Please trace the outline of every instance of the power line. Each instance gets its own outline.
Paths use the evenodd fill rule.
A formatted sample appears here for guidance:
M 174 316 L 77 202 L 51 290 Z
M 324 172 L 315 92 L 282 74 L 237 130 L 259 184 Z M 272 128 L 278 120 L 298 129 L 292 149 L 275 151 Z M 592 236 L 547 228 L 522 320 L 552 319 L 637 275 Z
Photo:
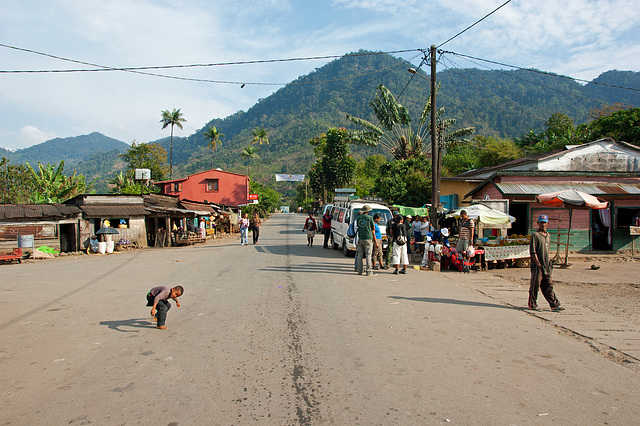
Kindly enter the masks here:
M 602 83 L 577 78 L 535 69 L 533 68 L 526 68 L 518 66 L 485 59 L 463 54 L 450 51 L 442 51 L 443 54 L 446 53 L 462 57 L 469 58 L 485 62 L 517 69 L 528 71 L 545 75 L 567 79 L 579 82 L 587 83 L 609 87 L 618 88 L 626 90 L 636 91 L 640 92 L 640 89 Z
M 444 42 L 437 46 L 438 48 L 449 42 L 473 27 L 488 17 L 496 12 L 503 7 L 508 4 L 512 0 L 507 0 L 507 1 L 486 15 L 469 26 L 455 35 Z
M 107 66 L 63 57 L 29 49 L 12 46 L 0 43 L 0 47 L 6 48 L 47 57 L 68 62 L 95 67 L 91 69 L 60 69 L 38 70 L 0 70 L 0 73 L 63 73 L 115 71 L 130 72 L 169 78 L 220 83 L 242 84 L 238 82 L 198 79 L 193 79 L 141 72 L 148 70 L 171 69 L 212 67 L 236 65 L 244 65 L 293 62 L 300 61 L 321 60 L 334 59 L 351 56 L 366 56 L 415 52 L 420 51 L 420 49 L 411 49 L 380 52 L 353 53 L 345 55 L 331 55 L 289 58 L 226 62 L 152 66 L 130 67 L 119 67 Z M 282 83 L 244 83 L 247 84 L 260 84 L 283 85 Z

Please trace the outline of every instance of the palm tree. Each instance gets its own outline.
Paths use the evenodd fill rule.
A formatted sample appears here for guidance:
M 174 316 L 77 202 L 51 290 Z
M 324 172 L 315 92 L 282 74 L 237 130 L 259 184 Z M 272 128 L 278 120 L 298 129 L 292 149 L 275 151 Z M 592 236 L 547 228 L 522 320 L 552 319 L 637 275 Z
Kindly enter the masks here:
M 254 139 L 253 138 L 253 143 L 256 144 L 256 142 L 259 146 L 258 158 L 262 157 L 261 156 L 261 147 L 263 143 L 265 144 L 269 144 L 268 134 L 267 130 L 263 127 L 262 126 L 259 128 L 255 128 L 251 133 Z M 259 176 L 259 167 L 258 169 L 258 173 L 257 173 Z
M 431 99 L 427 98 L 420 117 L 418 128 L 414 131 L 411 126 L 411 119 L 407 109 L 399 103 L 384 85 L 379 85 L 374 100 L 370 103 L 379 122 L 378 125 L 359 118 L 347 115 L 348 120 L 363 127 L 365 129 L 352 132 L 351 136 L 355 141 L 379 144 L 391 152 L 395 159 L 408 159 L 420 155 L 431 153 L 431 143 L 426 143 L 430 138 L 430 123 Z M 440 147 L 447 147 L 465 140 L 464 137 L 474 132 L 475 128 L 469 127 L 447 132 L 448 128 L 456 123 L 456 119 L 442 119 L 441 117 L 444 113 L 444 107 L 440 107 L 437 112 L 438 143 Z
M 162 111 L 162 119 L 159 121 L 162 125 L 162 129 L 164 129 L 171 124 L 170 154 L 170 179 L 172 179 L 172 147 L 173 131 L 174 125 L 178 126 L 180 129 L 184 129 L 182 123 L 187 121 L 182 116 L 182 114 L 179 109 L 174 108 L 172 112 L 170 112 L 167 110 Z
M 241 154 L 244 158 L 248 159 L 248 175 L 250 178 L 250 169 L 251 159 L 258 159 L 260 158 L 258 152 L 258 150 L 254 147 L 250 145 L 249 145 L 242 150 Z
M 209 129 L 204 133 L 204 137 L 208 140 L 210 145 L 212 149 L 212 170 L 214 165 L 213 158 L 215 150 L 219 143 L 221 146 L 221 140 L 225 135 L 221 133 L 219 129 L 214 126 L 209 126 Z

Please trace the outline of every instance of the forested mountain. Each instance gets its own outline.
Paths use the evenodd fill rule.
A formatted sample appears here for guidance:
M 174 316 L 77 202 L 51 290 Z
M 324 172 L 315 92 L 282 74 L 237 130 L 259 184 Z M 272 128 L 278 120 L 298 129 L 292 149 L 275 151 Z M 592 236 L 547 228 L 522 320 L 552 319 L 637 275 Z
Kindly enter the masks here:
M 189 137 L 173 137 L 173 176 L 178 177 L 211 168 L 211 151 L 204 136 L 209 126 L 215 126 L 226 136 L 215 150 L 214 166 L 246 174 L 247 168 L 240 151 L 252 142 L 251 131 L 262 126 L 269 132 L 269 144 L 261 147 L 260 180 L 267 183 L 269 175 L 275 172 L 305 173 L 315 160 L 309 140 L 333 127 L 353 128 L 345 118 L 347 114 L 374 121 L 370 103 L 378 85 L 384 84 L 409 110 L 415 121 L 429 94 L 429 76 L 421 71 L 415 75 L 408 73 L 410 63 L 392 56 L 361 51 L 356 54 L 349 54 L 291 82 L 268 97 L 260 100 L 247 111 L 240 111 L 228 117 L 214 119 Z M 446 118 L 456 118 L 458 127 L 475 126 L 479 135 L 515 138 L 532 130 L 540 131 L 553 113 L 564 113 L 578 124 L 587 121 L 589 110 L 616 102 L 640 107 L 640 91 L 625 90 L 611 86 L 620 86 L 640 89 L 640 73 L 629 71 L 607 71 L 589 84 L 582 85 L 572 80 L 531 70 L 513 71 L 447 68 L 436 75 L 440 84 L 437 105 L 446 107 Z M 85 175 L 89 181 L 98 176 L 104 183 L 123 164 L 117 155 L 127 149 L 128 145 L 97 133 L 86 136 L 53 140 L 6 155 L 14 162 L 55 163 L 65 159 L 65 172 L 76 171 Z M 356 155 L 384 153 L 381 148 L 355 148 Z M 157 141 L 169 151 L 169 137 Z M 252 175 L 258 170 L 253 160 Z M 445 60 L 438 65 L 440 69 L 449 62 Z M 106 188 L 106 184 L 99 184 L 98 189 Z
M 262 147 L 262 174 L 280 172 L 304 173 L 315 159 L 308 141 L 331 127 L 353 127 L 345 120 L 346 113 L 374 121 L 370 104 L 378 85 L 384 84 L 410 111 L 415 121 L 429 93 L 429 75 L 421 73 L 413 77 L 407 70 L 412 65 L 405 61 L 388 55 L 356 55 L 347 55 L 297 79 L 268 97 L 261 100 L 246 112 L 242 111 L 223 119 L 214 119 L 199 131 L 186 138 L 174 138 L 174 168 L 180 176 L 210 167 L 211 159 L 203 134 L 210 125 L 219 128 L 226 136 L 221 147 L 216 149 L 214 165 L 225 169 L 246 172 L 240 150 L 252 142 L 250 131 L 263 125 L 269 132 L 270 144 Z M 587 121 L 589 110 L 616 102 L 640 107 L 640 93 L 591 83 L 583 86 L 572 80 L 531 70 L 507 71 L 451 68 L 438 73 L 437 78 L 440 84 L 437 105 L 446 107 L 446 118 L 457 118 L 459 127 L 474 126 L 481 135 L 515 138 L 531 130 L 541 130 L 551 115 L 558 112 L 566 114 L 577 124 Z M 594 82 L 640 89 L 640 73 L 627 71 L 609 71 L 598 77 Z M 355 153 L 364 155 L 383 152 L 372 148 L 357 148 Z M 168 148 L 168 139 L 162 139 L 162 143 Z
M 97 132 L 87 135 L 64 138 L 57 138 L 23 149 L 13 152 L 6 150 L 0 151 L 0 155 L 8 158 L 13 163 L 24 164 L 28 162 L 35 168 L 40 163 L 59 164 L 61 160 L 65 161 L 64 173 L 69 175 L 74 172 L 85 176 L 88 183 L 96 178 L 96 192 L 107 192 L 107 181 L 113 177 L 116 170 L 122 169 L 122 160 L 117 156 L 129 148 L 128 144 L 113 138 L 108 137 Z

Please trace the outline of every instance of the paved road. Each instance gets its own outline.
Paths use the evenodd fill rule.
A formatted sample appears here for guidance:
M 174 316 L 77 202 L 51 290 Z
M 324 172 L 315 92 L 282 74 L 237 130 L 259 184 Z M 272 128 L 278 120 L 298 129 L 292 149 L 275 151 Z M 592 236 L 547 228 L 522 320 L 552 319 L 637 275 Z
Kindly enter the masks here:
M 499 297 L 477 291 L 474 279 L 486 287 L 486 275 L 410 271 L 405 277 L 382 273 L 370 278 L 353 274 L 353 260 L 336 251 L 323 250 L 318 237 L 315 248 L 307 248 L 302 215 L 275 215 L 264 224 L 260 245 L 218 244 L 184 248 L 154 249 L 102 256 L 83 256 L 0 267 L 0 423 L 15 425 L 97 424 L 101 425 L 324 424 L 531 424 L 637 424 L 640 407 L 640 374 L 606 358 L 552 324 L 502 302 Z M 186 289 L 179 308 L 170 309 L 166 331 L 155 330 L 145 306 L 145 293 L 154 285 L 181 283 Z

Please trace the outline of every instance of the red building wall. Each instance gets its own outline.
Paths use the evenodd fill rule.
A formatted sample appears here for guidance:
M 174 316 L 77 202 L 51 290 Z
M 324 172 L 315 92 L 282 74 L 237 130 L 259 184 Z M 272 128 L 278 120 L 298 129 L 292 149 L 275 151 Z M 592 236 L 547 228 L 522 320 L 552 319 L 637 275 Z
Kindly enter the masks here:
M 182 200 L 187 200 L 211 203 L 217 203 L 232 206 L 242 205 L 247 203 L 249 191 L 249 176 L 218 170 L 209 170 L 180 179 L 176 179 L 169 181 L 158 182 L 155 184 L 162 187 L 162 194 L 178 196 Z

